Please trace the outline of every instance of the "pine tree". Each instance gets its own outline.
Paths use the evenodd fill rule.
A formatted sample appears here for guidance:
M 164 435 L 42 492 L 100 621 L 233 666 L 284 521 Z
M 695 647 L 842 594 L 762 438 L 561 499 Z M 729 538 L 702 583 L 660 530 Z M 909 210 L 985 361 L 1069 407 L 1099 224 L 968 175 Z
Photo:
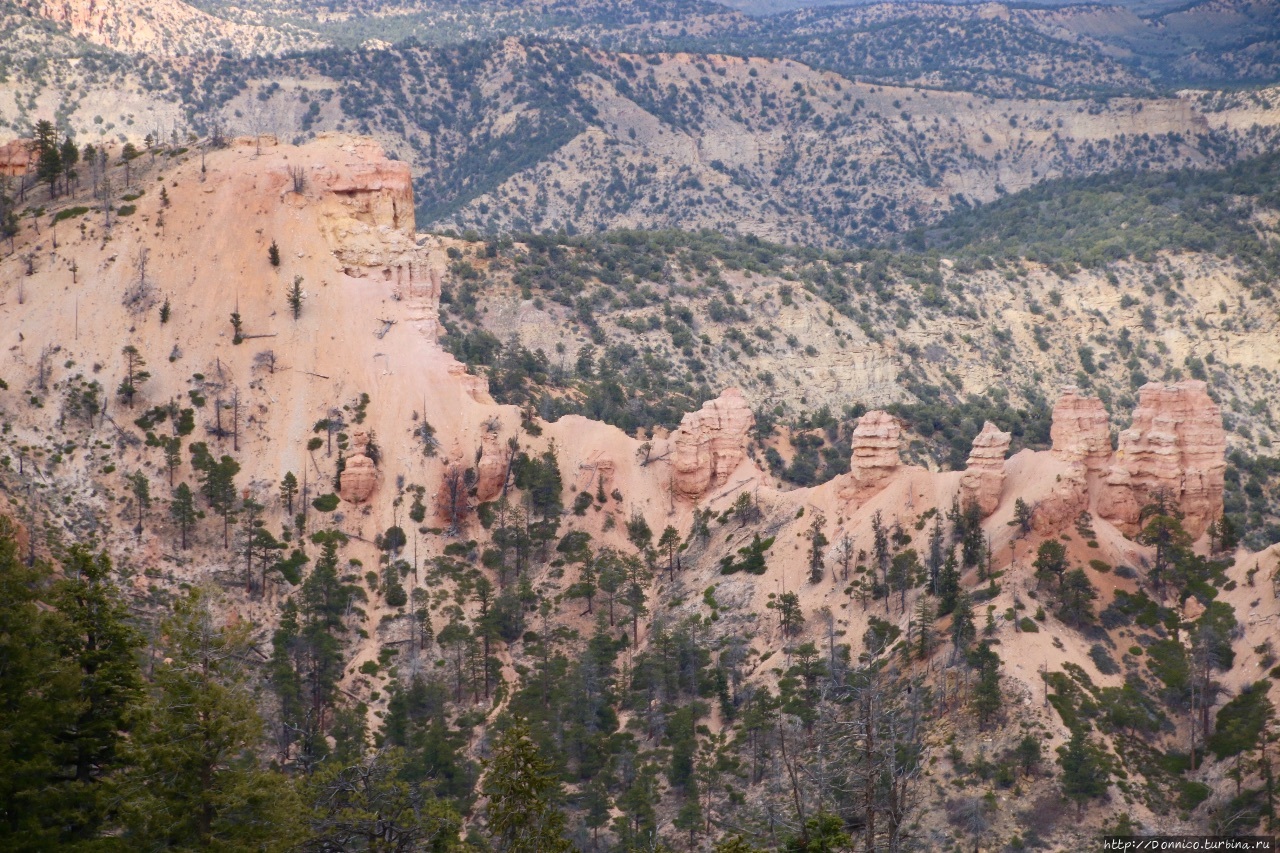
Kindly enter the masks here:
M 122 349 L 122 353 L 125 359 L 125 376 L 116 393 L 125 399 L 127 407 L 132 408 L 138 386 L 150 378 L 150 374 L 143 369 L 147 363 L 136 346 L 129 344 Z
M 963 653 L 976 636 L 976 630 L 974 622 L 971 599 L 967 592 L 961 591 L 957 595 L 954 609 L 952 615 L 952 640 L 956 655 Z
M 188 541 L 189 533 L 197 518 L 197 511 L 195 506 L 194 495 L 187 483 L 183 482 L 175 490 L 170 505 L 170 517 L 179 528 L 181 548 L 185 551 L 188 547 Z
M 259 768 L 255 752 L 263 732 L 247 670 L 250 624 L 223 628 L 216 624 L 207 592 L 194 588 L 175 603 L 172 617 L 164 621 L 162 633 L 168 640 L 164 661 L 154 675 L 155 695 L 134 734 L 134 768 L 124 786 L 124 839 L 129 845 L 149 849 L 233 849 L 284 850 L 296 843 L 301 829 L 298 824 L 299 805 L 294 791 L 281 774 Z
M 814 515 L 806 536 L 809 540 L 809 561 L 810 581 L 815 584 L 821 581 L 825 573 L 823 560 L 825 546 L 830 543 L 823 531 L 826 521 L 825 516 L 819 512 Z
M 64 578 L 55 584 L 49 601 L 61 616 L 55 640 L 60 657 L 68 663 L 76 683 L 75 696 L 66 704 L 71 714 L 57 736 L 61 763 L 65 769 L 58 777 L 69 789 L 69 795 L 79 804 L 70 822 L 78 838 L 89 839 L 96 835 L 107 816 L 110 799 L 100 783 L 124 764 L 123 749 L 125 737 L 142 694 L 142 682 L 136 655 L 142 641 L 131 625 L 127 605 L 111 583 L 112 564 L 105 552 L 95 556 L 78 544 L 69 550 L 63 566 Z
M 61 628 L 59 615 L 41 603 L 40 593 L 50 574 L 46 566 L 26 567 L 17 552 L 14 531 L 8 519 L 0 515 L 0 662 L 0 784 L 0 849 L 34 851 L 57 849 L 63 838 L 61 828 L 65 820 L 77 820 L 78 802 L 61 799 L 50 782 L 61 770 L 56 732 L 69 726 L 75 708 L 76 678 L 71 668 L 63 664 L 51 639 Z
M 130 490 L 134 498 L 135 507 L 137 514 L 137 520 L 134 531 L 140 541 L 146 509 L 150 508 L 151 501 L 149 484 L 149 480 L 144 472 L 138 471 L 126 477 L 130 485 Z
M 982 730 L 994 715 L 1000 711 L 1003 701 L 1000 686 L 1000 669 L 1001 659 L 985 640 L 969 653 L 967 663 L 978 672 L 978 681 L 973 693 L 973 704 L 979 720 L 979 729 Z
M 1068 743 L 1058 748 L 1062 770 L 1061 783 L 1064 794 L 1077 802 L 1078 810 L 1082 811 L 1084 803 L 1089 799 L 1100 796 L 1106 792 L 1108 787 L 1108 774 L 1099 759 L 1095 747 L 1089 743 L 1085 728 L 1078 728 L 1073 733 Z
M 494 744 L 493 757 L 488 763 L 483 788 L 488 801 L 486 824 L 490 841 L 496 853 L 568 853 L 575 848 L 564 838 L 565 820 L 559 808 L 562 792 L 552 764 L 540 754 L 526 724 L 518 722 L 498 735 Z
M 273 238 L 268 250 L 268 257 L 270 264 L 274 267 L 279 267 L 281 261 L 279 248 L 275 240 Z
M 281 482 L 280 487 L 280 492 L 281 500 L 286 503 L 288 514 L 292 516 L 293 512 L 294 501 L 298 494 L 298 483 L 294 474 L 291 471 L 286 473 Z
M 295 321 L 300 318 L 304 300 L 304 295 L 302 288 L 303 276 L 295 276 L 292 284 L 287 293 L 287 300 L 292 316 Z

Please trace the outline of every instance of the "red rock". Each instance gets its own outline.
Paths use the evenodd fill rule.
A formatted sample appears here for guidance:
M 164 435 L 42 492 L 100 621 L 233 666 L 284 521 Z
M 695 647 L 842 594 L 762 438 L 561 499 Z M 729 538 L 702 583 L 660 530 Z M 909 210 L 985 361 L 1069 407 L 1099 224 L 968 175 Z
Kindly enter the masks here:
M 1051 429 L 1052 451 L 1055 456 L 1070 462 L 1082 462 L 1088 472 L 1098 472 L 1106 469 L 1112 453 L 1110 434 L 1109 417 L 1100 399 L 1081 395 L 1074 386 L 1066 386 L 1054 406 Z
M 1049 496 L 1037 503 L 1032 514 L 1032 527 L 1039 533 L 1049 535 L 1059 532 L 1076 519 L 1089 505 L 1089 495 L 1084 461 L 1077 461 L 1072 463 L 1057 478 Z
M 713 488 L 724 485 L 730 475 L 744 459 L 748 433 L 754 423 L 754 416 L 740 390 L 727 388 L 718 398 L 705 403 L 699 411 L 687 413 L 670 439 L 672 466 L 672 485 L 675 492 L 684 497 L 697 499 Z
M 1183 524 L 1192 537 L 1199 537 L 1213 520 L 1222 515 L 1226 441 L 1220 409 L 1208 395 L 1205 382 L 1195 380 L 1169 384 L 1149 383 L 1141 388 L 1131 427 L 1120 434 L 1119 446 L 1099 497 L 1098 513 L 1129 535 L 1137 533 L 1141 508 L 1149 504 L 1160 491 L 1168 495 L 1184 515 Z
M 340 479 L 339 494 L 343 500 L 352 503 L 364 503 L 370 499 L 377 487 L 378 475 L 374 461 L 367 455 L 368 433 L 362 430 L 357 430 L 352 433 L 352 455 L 347 457 Z
M 862 501 L 882 488 L 901 464 L 899 451 L 902 431 L 898 420 L 884 411 L 875 410 L 867 413 L 860 418 L 852 437 L 851 469 L 846 485 L 840 490 L 840 497 L 845 500 Z
M 34 157 L 30 147 L 31 141 L 18 139 L 0 146 L 0 175 L 11 176 L 21 176 L 35 168 Z
M 1001 431 L 989 420 L 974 440 L 966 469 L 961 479 L 961 498 L 964 503 L 977 502 L 983 517 L 991 515 L 1000 503 L 1005 476 L 1004 461 L 1011 443 L 1011 434 Z
M 501 493 L 506 481 L 510 458 L 510 452 L 505 443 L 500 440 L 499 433 L 487 429 L 483 436 L 481 454 L 477 467 L 476 500 L 481 503 L 496 499 Z

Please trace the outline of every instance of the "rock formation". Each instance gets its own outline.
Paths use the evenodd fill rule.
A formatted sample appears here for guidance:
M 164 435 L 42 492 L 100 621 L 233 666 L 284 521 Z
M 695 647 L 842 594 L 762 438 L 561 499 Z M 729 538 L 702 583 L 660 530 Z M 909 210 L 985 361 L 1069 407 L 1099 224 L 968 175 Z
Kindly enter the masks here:
M 341 203 L 349 217 L 377 229 L 388 228 L 412 238 L 414 232 L 414 200 L 409 163 L 388 159 L 380 145 L 371 140 L 345 142 L 341 147 L 348 156 L 347 162 L 333 168 L 318 165 L 304 171 L 307 180 L 314 188 L 331 195 Z M 288 186 L 292 188 L 292 175 Z
M 486 430 L 482 439 L 482 448 L 477 467 L 476 500 L 481 503 L 496 499 L 501 493 L 509 471 L 510 452 L 497 431 Z
M 1032 514 L 1032 525 L 1037 532 L 1043 534 L 1055 534 L 1077 518 L 1082 511 L 1089 507 L 1089 495 L 1085 464 L 1078 461 L 1067 466 L 1063 472 L 1059 474 L 1049 495 L 1037 503 Z
M 1001 431 L 988 420 L 974 440 L 966 469 L 961 479 L 961 494 L 963 502 L 975 501 L 980 508 L 983 517 L 989 516 L 999 506 L 1005 477 L 1004 460 L 1011 443 L 1011 434 Z
M 1225 464 L 1225 436 L 1220 409 L 1209 396 L 1204 381 L 1187 381 L 1169 384 L 1149 383 L 1141 388 L 1131 427 L 1120 434 L 1118 449 L 1099 496 L 1098 513 L 1130 536 L 1138 530 L 1140 510 L 1163 491 L 1184 514 L 1184 527 L 1196 538 L 1222 513 Z
M 748 432 L 754 423 L 754 417 L 745 398 L 738 389 L 726 389 L 718 398 L 706 402 L 700 410 L 686 414 L 670 439 L 673 490 L 680 496 L 697 499 L 713 488 L 723 485 L 744 458 Z
M 346 458 L 345 465 L 340 477 L 339 495 L 343 500 L 352 503 L 363 503 L 369 500 L 376 488 L 378 476 L 374 460 L 367 454 L 369 439 L 368 433 L 362 430 L 357 430 L 352 432 L 352 455 Z
M 20 176 L 35 168 L 35 164 L 29 140 L 14 140 L 0 146 L 0 175 L 9 176 Z
M 1065 386 L 1053 409 L 1051 431 L 1052 451 L 1058 458 L 1071 462 L 1081 462 L 1087 471 L 1096 472 L 1105 470 L 1111 457 L 1109 417 L 1100 399 L 1081 395 L 1075 386 Z
M 862 415 L 853 433 L 851 467 L 848 483 L 840 492 L 840 497 L 845 500 L 862 500 L 880 489 L 901 464 L 899 452 L 902 431 L 898 420 L 884 411 L 875 410 Z

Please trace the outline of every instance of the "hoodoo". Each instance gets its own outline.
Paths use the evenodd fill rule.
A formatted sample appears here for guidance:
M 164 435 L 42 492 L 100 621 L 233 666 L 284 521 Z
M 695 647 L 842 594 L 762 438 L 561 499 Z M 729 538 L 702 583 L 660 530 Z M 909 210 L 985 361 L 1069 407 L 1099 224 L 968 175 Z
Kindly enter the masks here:
M 848 485 L 840 491 L 842 499 L 861 501 L 880 490 L 899 467 L 901 463 L 899 451 L 902 432 L 901 426 L 897 419 L 883 411 L 875 410 L 867 413 L 860 418 L 852 436 L 851 468 Z
M 1011 433 L 1001 431 L 989 420 L 974 441 L 965 472 L 961 480 L 961 489 L 964 502 L 973 501 L 977 503 L 984 518 L 993 513 L 1000 503 L 1005 478 L 1004 461 L 1011 443 Z
M 1205 382 L 1193 380 L 1171 384 L 1149 383 L 1141 388 L 1131 427 L 1120 434 L 1119 445 L 1099 497 L 1098 514 L 1131 536 L 1139 527 L 1141 510 L 1160 494 L 1169 497 L 1183 514 L 1184 528 L 1196 538 L 1222 513 L 1225 464 L 1225 435 L 1220 407 L 1209 397 Z
M 718 398 L 708 401 L 697 411 L 686 414 L 670 439 L 672 451 L 672 484 L 676 493 L 687 498 L 697 499 L 713 488 L 724 484 L 732 472 L 744 460 L 747 435 L 754 422 L 754 416 L 745 398 L 739 390 L 731 388 L 724 391 Z
M 354 431 L 352 437 L 353 454 L 346 459 L 344 468 L 340 477 L 340 495 L 343 500 L 352 503 L 363 503 L 368 501 L 375 491 L 377 484 L 377 471 L 374 461 L 368 454 L 369 435 L 365 431 Z

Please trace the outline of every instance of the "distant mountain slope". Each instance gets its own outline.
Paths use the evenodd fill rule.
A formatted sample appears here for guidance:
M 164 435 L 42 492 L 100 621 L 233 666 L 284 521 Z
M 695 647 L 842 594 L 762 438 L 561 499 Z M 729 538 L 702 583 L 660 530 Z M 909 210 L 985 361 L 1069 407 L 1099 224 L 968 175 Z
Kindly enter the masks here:
M 121 52 L 162 57 L 177 56 L 211 51 L 258 55 L 319 46 L 319 42 L 288 27 L 279 28 L 241 24 L 206 13 L 181 0 L 25 0 L 19 0 L 20 6 L 32 14 L 64 26 L 72 36 Z

